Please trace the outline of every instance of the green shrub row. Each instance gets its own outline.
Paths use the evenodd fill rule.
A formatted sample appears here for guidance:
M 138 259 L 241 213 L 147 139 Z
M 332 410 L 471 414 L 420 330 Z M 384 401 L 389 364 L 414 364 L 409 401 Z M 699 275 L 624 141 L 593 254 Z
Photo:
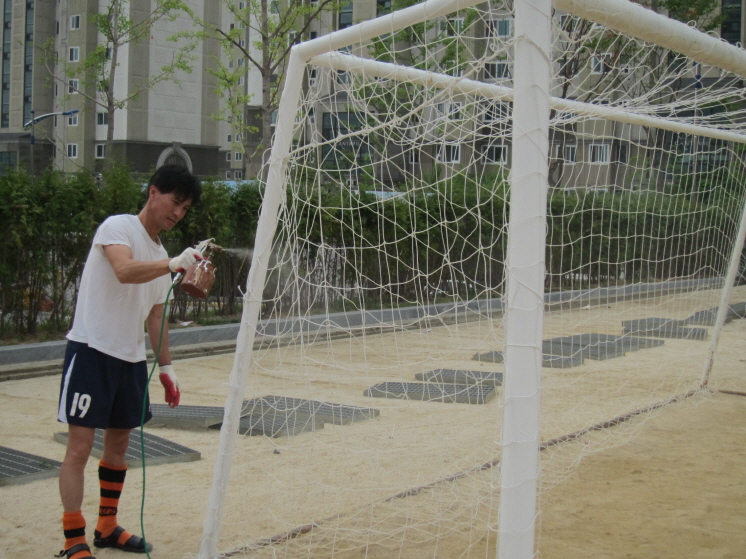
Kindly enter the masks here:
M 34 180 L 23 169 L 0 176 L 0 220 L 5 232 L 0 238 L 0 337 L 36 334 L 40 327 L 53 331 L 63 331 L 69 328 L 82 269 L 97 227 L 108 216 L 123 213 L 137 213 L 144 203 L 146 177 L 133 176 L 123 165 L 115 165 L 98 180 L 85 170 L 73 176 L 50 171 Z M 222 246 L 252 247 L 260 200 L 259 190 L 249 183 L 239 184 L 234 190 L 220 182 L 204 181 L 203 203 L 192 209 L 176 229 L 161 237 L 170 255 L 211 236 Z M 245 279 L 247 264 L 225 255 L 220 264 L 224 269 L 215 287 L 217 307 L 220 312 L 237 312 L 233 295 L 241 273 Z M 172 316 L 185 317 L 185 295 L 179 294 L 172 308 Z M 230 296 L 226 295 L 230 285 Z
M 398 198 L 382 199 L 362 186 L 360 192 L 331 187 L 319 181 L 290 187 L 275 244 L 265 294 L 265 315 L 330 309 L 369 308 L 500 296 L 503 290 L 510 192 L 502 175 L 433 180 L 433 185 Z M 704 197 L 650 192 L 551 192 L 547 209 L 546 288 L 553 290 L 587 288 L 591 286 L 720 275 L 726 267 L 741 205 L 727 193 Z M 116 165 L 97 182 L 87 171 L 71 177 L 52 172 L 34 180 L 22 171 L 0 177 L 0 216 L 6 232 L 0 238 L 0 336 L 34 334 L 40 327 L 58 331 L 68 329 L 82 267 L 98 224 L 110 214 L 137 212 L 144 201 L 145 178 L 132 176 L 124 167 Z M 202 203 L 194 207 L 175 229 L 162 237 L 170 255 L 211 236 L 222 247 L 241 249 L 217 256 L 218 275 L 209 302 L 195 301 L 178 292 L 171 310 L 171 318 L 185 319 L 213 314 L 234 315 L 240 311 L 240 286 L 244 286 L 249 265 L 246 249 L 253 248 L 262 192 L 254 182 L 231 187 L 221 182 L 205 181 Z

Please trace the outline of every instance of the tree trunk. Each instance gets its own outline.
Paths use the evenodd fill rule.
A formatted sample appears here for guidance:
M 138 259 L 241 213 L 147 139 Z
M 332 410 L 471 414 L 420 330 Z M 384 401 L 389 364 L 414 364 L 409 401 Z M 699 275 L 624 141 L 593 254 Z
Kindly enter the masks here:
M 112 34 L 112 49 L 107 88 L 106 92 L 107 116 L 108 120 L 107 127 L 107 137 L 105 146 L 104 163 L 104 170 L 109 170 L 113 157 L 114 117 L 116 108 L 114 102 L 114 84 L 116 72 L 119 44 L 118 23 L 121 6 L 121 0 L 114 0 L 111 26 Z

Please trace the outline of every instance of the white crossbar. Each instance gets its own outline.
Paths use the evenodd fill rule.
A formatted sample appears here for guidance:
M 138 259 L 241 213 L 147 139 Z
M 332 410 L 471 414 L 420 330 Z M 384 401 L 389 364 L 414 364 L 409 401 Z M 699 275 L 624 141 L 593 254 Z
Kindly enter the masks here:
M 480 96 L 484 98 L 499 101 L 513 101 L 513 89 L 466 78 L 460 78 L 418 69 L 363 58 L 335 51 L 313 57 L 308 63 L 352 73 L 364 73 L 369 76 L 408 82 L 439 89 L 449 89 L 461 93 Z M 746 135 L 682 122 L 673 121 L 653 116 L 637 114 L 623 109 L 554 97 L 550 97 L 550 108 L 559 111 L 637 125 L 712 138 L 739 143 L 746 143 Z

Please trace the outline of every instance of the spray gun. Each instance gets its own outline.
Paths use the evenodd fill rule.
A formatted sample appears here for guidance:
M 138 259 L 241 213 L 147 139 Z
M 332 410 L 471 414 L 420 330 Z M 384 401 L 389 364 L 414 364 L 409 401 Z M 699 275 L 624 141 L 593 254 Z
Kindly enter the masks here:
M 195 245 L 195 249 L 199 251 L 203 259 L 195 263 L 183 273 L 178 273 L 173 280 L 173 285 L 177 285 L 180 282 L 183 291 L 194 297 L 203 299 L 207 298 L 210 290 L 215 280 L 215 272 L 216 268 L 209 259 L 222 250 L 222 247 L 213 243 L 214 238 L 210 238 L 202 241 Z

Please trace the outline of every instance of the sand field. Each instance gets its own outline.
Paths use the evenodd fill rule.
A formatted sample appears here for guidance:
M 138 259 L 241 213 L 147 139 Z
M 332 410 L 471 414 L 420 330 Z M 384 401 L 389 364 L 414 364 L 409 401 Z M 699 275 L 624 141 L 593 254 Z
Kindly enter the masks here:
M 502 365 L 471 361 L 473 353 L 499 349 L 503 334 L 501 322 L 484 320 L 463 325 L 420 327 L 399 331 L 258 351 L 246 396 L 273 394 L 378 408 L 382 414 L 376 419 L 280 439 L 238 437 L 221 534 L 220 551 L 234 550 L 314 521 L 322 525 L 308 535 L 270 549 L 253 547 L 241 557 L 493 557 L 499 493 L 499 468 L 488 468 L 454 482 L 437 481 L 499 458 L 500 395 L 485 405 L 445 404 L 364 397 L 363 391 L 379 381 L 413 381 L 415 373 L 438 367 L 502 372 Z M 725 325 L 710 383 L 712 388 L 611 429 L 596 432 L 542 452 L 538 550 L 542 558 L 738 558 L 746 556 L 746 459 L 746 397 L 722 393 L 718 389 L 746 392 L 746 319 Z M 667 340 L 663 346 L 569 369 L 542 369 L 542 440 L 547 440 L 684 393 L 698 385 L 709 341 Z M 152 557 L 177 558 L 197 553 L 205 517 L 219 432 L 150 428 L 153 433 L 201 452 L 201 461 L 146 467 L 145 535 L 155 546 Z M 56 478 L 0 488 L 0 557 L 45 557 L 58 552 L 62 541 Z M 63 430 L 56 420 L 59 375 L 0 383 L 0 445 L 61 461 L 65 447 L 51 440 L 54 432 Z M 717 292 L 697 293 L 546 314 L 544 338 L 583 332 L 620 333 L 619 320 L 659 316 L 677 319 L 717 304 Z M 176 361 L 185 404 L 223 406 L 233 355 Z M 142 468 L 131 467 L 120 507 L 120 522 L 131 531 L 139 533 Z M 97 508 L 96 460 L 88 465 L 84 509 L 91 535 Z M 386 500 L 394 494 L 436 482 L 432 487 L 404 499 Z M 93 549 L 98 559 L 121 556 L 119 551 Z M 746 300 L 746 290 L 739 287 L 732 300 Z M 154 403 L 162 399 L 161 386 L 153 386 Z

